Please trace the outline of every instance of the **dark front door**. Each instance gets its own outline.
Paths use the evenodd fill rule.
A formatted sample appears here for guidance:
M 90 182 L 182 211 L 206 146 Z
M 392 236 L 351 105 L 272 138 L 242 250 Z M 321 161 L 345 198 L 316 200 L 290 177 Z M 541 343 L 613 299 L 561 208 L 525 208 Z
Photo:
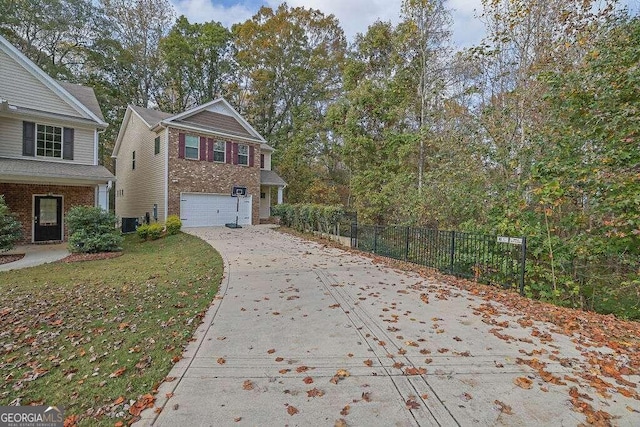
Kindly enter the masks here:
M 35 196 L 34 217 L 34 241 L 57 241 L 62 240 L 62 197 L 58 196 Z

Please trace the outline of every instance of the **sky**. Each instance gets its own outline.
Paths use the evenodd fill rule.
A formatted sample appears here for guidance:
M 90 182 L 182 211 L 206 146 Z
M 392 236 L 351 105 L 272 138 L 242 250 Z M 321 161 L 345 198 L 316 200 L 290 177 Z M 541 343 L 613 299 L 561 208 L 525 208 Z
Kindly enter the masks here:
M 292 7 L 302 6 L 309 8 L 318 9 L 327 15 L 332 14 L 338 18 L 347 38 L 351 42 L 356 33 L 365 33 L 368 27 L 377 20 L 399 22 L 400 7 L 402 0 L 288 0 L 287 4 Z M 215 21 L 220 22 L 229 29 L 234 23 L 243 22 L 252 17 L 264 4 L 275 9 L 281 4 L 283 0 L 169 0 L 174 4 L 177 15 L 184 15 L 192 22 L 200 22 Z M 484 35 L 483 23 L 477 17 L 482 9 L 481 0 L 448 0 L 448 6 L 452 11 L 452 32 L 453 44 L 459 48 L 469 47 L 478 44 Z M 620 2 L 636 13 L 640 10 L 640 0 L 624 0 Z

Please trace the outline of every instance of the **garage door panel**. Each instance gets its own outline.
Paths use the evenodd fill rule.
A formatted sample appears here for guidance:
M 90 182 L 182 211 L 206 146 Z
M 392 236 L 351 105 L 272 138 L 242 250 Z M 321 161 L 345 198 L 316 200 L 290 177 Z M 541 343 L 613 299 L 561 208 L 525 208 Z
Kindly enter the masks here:
M 209 194 L 187 193 L 181 194 L 180 209 L 180 215 L 184 227 L 222 226 L 228 223 L 235 223 L 237 214 L 239 224 L 244 225 L 250 225 L 252 217 L 251 213 L 252 205 L 252 196 L 238 198 L 229 196 Z

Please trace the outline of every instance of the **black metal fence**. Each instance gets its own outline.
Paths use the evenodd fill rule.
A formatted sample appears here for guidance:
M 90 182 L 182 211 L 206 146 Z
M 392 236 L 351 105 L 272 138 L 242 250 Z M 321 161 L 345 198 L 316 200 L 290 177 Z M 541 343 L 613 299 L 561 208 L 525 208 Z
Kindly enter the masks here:
M 524 293 L 525 264 L 526 256 L 526 238 L 514 238 L 412 227 L 394 226 L 365 226 L 353 223 L 351 234 L 351 246 L 360 250 L 437 269 L 445 273 L 474 280 L 483 283 L 518 289 L 520 293 Z

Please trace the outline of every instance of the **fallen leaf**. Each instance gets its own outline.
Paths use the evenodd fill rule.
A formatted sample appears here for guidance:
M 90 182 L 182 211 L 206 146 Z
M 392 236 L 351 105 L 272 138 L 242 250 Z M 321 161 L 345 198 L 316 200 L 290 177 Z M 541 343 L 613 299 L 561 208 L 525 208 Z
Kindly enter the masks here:
M 171 382 L 175 381 L 177 377 L 167 376 L 169 377 L 166 377 L 164 381 L 167 382 Z
M 312 389 L 307 391 L 308 398 L 309 397 L 321 397 L 325 394 L 324 391 L 314 388 Z
M 363 362 L 366 366 L 371 367 L 373 365 L 373 361 L 369 359 L 368 359 Z
M 313 379 L 310 377 L 305 377 L 303 380 L 303 381 L 305 384 L 309 384 L 313 383 Z
M 221 357 L 217 359 L 217 363 L 221 365 L 225 364 L 226 362 L 227 361 L 223 358 Z
M 123 400 L 125 400 L 123 396 L 118 397 L 114 402 L 113 401 L 114 405 L 119 405 L 125 401 Z
M 460 396 L 462 400 L 467 401 L 471 400 L 472 398 L 472 397 L 469 393 L 465 392 Z
M 348 427 L 348 426 L 347 422 L 343 419 L 336 420 L 334 427 Z
M 277 362 L 281 362 L 285 359 L 281 357 L 278 357 L 274 360 Z
M 411 410 L 416 409 L 420 409 L 420 404 L 413 398 L 409 398 L 405 403 L 407 409 Z
M 298 367 L 297 366 L 296 371 L 298 373 L 302 373 L 308 371 L 310 368 L 306 366 L 303 365 Z
M 340 412 L 341 415 L 346 416 L 348 415 L 350 410 L 350 406 L 348 405 L 346 405 Z
M 242 419 L 242 417 L 236 417 L 235 419 L 234 417 L 234 422 L 240 422 Z
M 252 390 L 254 389 L 254 385 L 253 385 L 252 381 L 248 380 L 245 380 L 243 384 L 243 389 L 246 390 Z
M 299 413 L 298 409 L 293 406 L 289 405 L 288 407 L 287 405 L 287 411 L 290 416 L 292 416 L 298 413 Z
M 426 369 L 419 367 L 417 368 L 415 367 L 405 368 L 404 374 L 409 376 L 414 375 L 423 375 L 426 373 Z
M 282 369 L 278 372 L 281 374 L 285 374 L 291 371 L 290 369 Z
M 513 380 L 514 384 L 524 389 L 530 389 L 534 386 L 531 380 L 525 377 L 519 377 Z
M 363 392 L 361 396 L 364 401 L 367 402 L 371 402 L 370 392 Z
M 499 407 L 499 410 L 503 413 L 507 415 L 513 415 L 511 406 L 508 405 L 498 400 L 495 400 L 494 403 L 495 404 Z
M 126 367 L 121 367 L 109 375 L 110 378 L 115 378 L 119 377 L 126 371 Z
M 125 424 L 121 421 L 119 421 L 115 423 L 114 426 L 115 427 L 123 427 L 124 425 Z
M 165 393 L 167 394 L 165 395 L 167 399 L 171 399 L 169 398 L 173 397 L 174 393 L 170 392 L 167 392 L 169 393 Z
M 271 349 L 267 351 L 268 354 L 272 354 L 275 353 L 276 350 L 275 349 Z

